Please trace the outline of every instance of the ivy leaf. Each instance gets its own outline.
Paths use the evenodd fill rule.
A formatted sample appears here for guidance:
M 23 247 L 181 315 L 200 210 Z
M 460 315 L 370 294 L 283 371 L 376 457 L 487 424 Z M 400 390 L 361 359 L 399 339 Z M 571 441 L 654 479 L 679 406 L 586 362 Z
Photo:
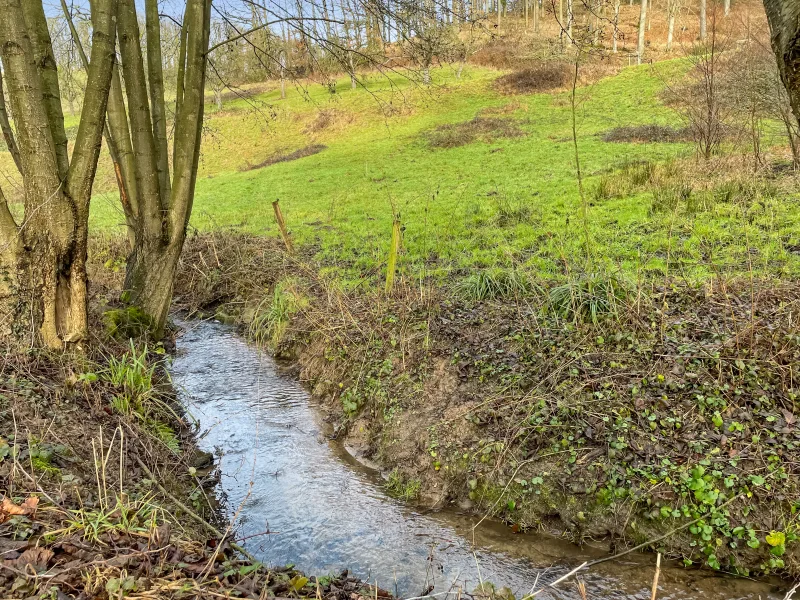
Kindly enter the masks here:
M 785 545 L 786 538 L 784 533 L 773 530 L 767 535 L 765 539 L 768 544 L 773 547 L 781 546 Z

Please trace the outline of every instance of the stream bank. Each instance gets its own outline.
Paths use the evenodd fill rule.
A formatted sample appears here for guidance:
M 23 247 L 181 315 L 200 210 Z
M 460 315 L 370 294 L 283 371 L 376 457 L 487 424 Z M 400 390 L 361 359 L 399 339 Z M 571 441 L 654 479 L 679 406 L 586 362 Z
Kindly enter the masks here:
M 267 565 L 292 564 L 306 573 L 326 574 L 345 566 L 354 574 L 402 598 L 433 594 L 440 598 L 455 597 L 482 589 L 487 599 L 521 598 L 567 574 L 582 563 L 606 556 L 607 547 L 586 545 L 581 549 L 568 541 L 540 532 L 514 534 L 503 523 L 453 510 L 423 511 L 389 496 L 380 473 L 355 461 L 339 441 L 330 439 L 331 427 L 320 419 L 320 412 L 306 391 L 269 356 L 241 338 L 234 328 L 212 321 L 183 321 L 171 372 L 184 404 L 199 424 L 201 448 L 218 453 L 221 476 L 219 486 L 229 516 L 236 521 L 237 536 L 254 556 Z M 710 571 L 688 570 L 662 560 L 659 597 L 688 599 L 779 598 L 771 584 L 717 576 Z M 578 575 L 592 599 L 649 597 L 654 568 L 652 555 L 638 554 L 596 566 Z M 546 592 L 549 598 L 574 598 L 574 580 Z
M 555 313 L 534 297 L 468 303 L 439 286 L 400 285 L 391 297 L 363 289 L 347 292 L 325 277 L 311 255 L 287 256 L 275 240 L 219 232 L 192 237 L 188 242 L 176 290 L 176 301 L 191 311 L 239 324 L 250 336 L 293 364 L 293 370 L 325 411 L 335 436 L 360 456 L 376 462 L 388 475 L 388 488 L 396 495 L 426 508 L 453 507 L 501 518 L 515 531 L 543 530 L 579 543 L 600 538 L 617 551 L 678 530 L 652 547 L 686 564 L 742 574 L 798 574 L 795 538 L 798 468 L 791 457 L 800 438 L 795 415 L 796 381 L 792 365 L 800 358 L 794 322 L 799 291 L 792 282 L 755 282 L 693 288 L 676 281 L 638 296 L 614 317 L 592 324 Z
M 262 598 L 288 595 L 328 600 L 349 600 L 387 596 L 344 571 L 316 580 L 287 565 L 269 569 L 241 552 L 220 518 L 216 502 L 217 473 L 211 455 L 198 449 L 192 424 L 176 400 L 175 391 L 162 366 L 170 346 L 155 345 L 143 339 L 128 343 L 110 337 L 100 314 L 92 314 L 92 344 L 74 354 L 1 347 L 0 384 L 0 597 L 12 599 L 205 599 L 213 597 Z

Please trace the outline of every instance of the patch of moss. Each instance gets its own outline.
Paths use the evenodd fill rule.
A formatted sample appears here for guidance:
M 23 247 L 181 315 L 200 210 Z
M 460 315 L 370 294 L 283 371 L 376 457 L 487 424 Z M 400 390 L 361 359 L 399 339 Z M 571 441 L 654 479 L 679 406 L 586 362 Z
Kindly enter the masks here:
M 153 323 L 153 319 L 140 308 L 135 306 L 130 306 L 123 309 L 114 309 L 107 311 L 103 314 L 103 319 L 106 330 L 109 336 L 119 338 L 132 338 L 139 337 L 147 333 L 152 327 Z

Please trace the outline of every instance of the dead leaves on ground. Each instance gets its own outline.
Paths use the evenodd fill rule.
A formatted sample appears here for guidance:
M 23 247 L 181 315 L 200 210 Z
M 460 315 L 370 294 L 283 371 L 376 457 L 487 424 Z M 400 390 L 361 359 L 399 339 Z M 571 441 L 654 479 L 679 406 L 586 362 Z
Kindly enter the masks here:
M 11 499 L 6 496 L 0 502 L 0 524 L 6 522 L 10 517 L 19 515 L 30 516 L 35 513 L 39 503 L 39 497 L 31 496 L 27 498 L 19 505 L 15 504 Z

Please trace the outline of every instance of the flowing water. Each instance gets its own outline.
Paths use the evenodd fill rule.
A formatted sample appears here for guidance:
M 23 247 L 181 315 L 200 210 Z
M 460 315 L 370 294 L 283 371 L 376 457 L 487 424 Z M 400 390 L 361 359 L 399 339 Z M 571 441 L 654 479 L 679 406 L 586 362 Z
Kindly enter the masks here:
M 599 550 L 582 549 L 557 538 L 537 533 L 514 535 L 502 524 L 486 520 L 473 531 L 477 518 L 446 511 L 425 514 L 386 495 L 380 474 L 353 460 L 340 444 L 328 439 L 311 397 L 294 378 L 284 375 L 270 357 L 247 343 L 229 327 L 217 323 L 189 322 L 180 338 L 171 373 L 188 411 L 198 420 L 202 434 L 199 444 L 204 450 L 220 453 L 221 483 L 230 516 L 236 518 L 238 536 L 249 550 L 267 565 L 278 566 L 290 563 L 310 574 L 337 572 L 344 568 L 401 596 L 418 596 L 433 585 L 435 594 L 459 586 L 470 592 L 482 580 L 508 587 L 519 597 L 545 582 L 549 583 L 585 561 L 604 556 Z M 659 600 L 682 599 L 783 598 L 772 585 L 668 565 L 661 571 Z M 654 568 L 654 555 L 633 554 L 617 561 L 604 563 L 581 575 L 591 599 L 649 598 Z M 580 598 L 572 580 L 538 596 L 545 598 Z

